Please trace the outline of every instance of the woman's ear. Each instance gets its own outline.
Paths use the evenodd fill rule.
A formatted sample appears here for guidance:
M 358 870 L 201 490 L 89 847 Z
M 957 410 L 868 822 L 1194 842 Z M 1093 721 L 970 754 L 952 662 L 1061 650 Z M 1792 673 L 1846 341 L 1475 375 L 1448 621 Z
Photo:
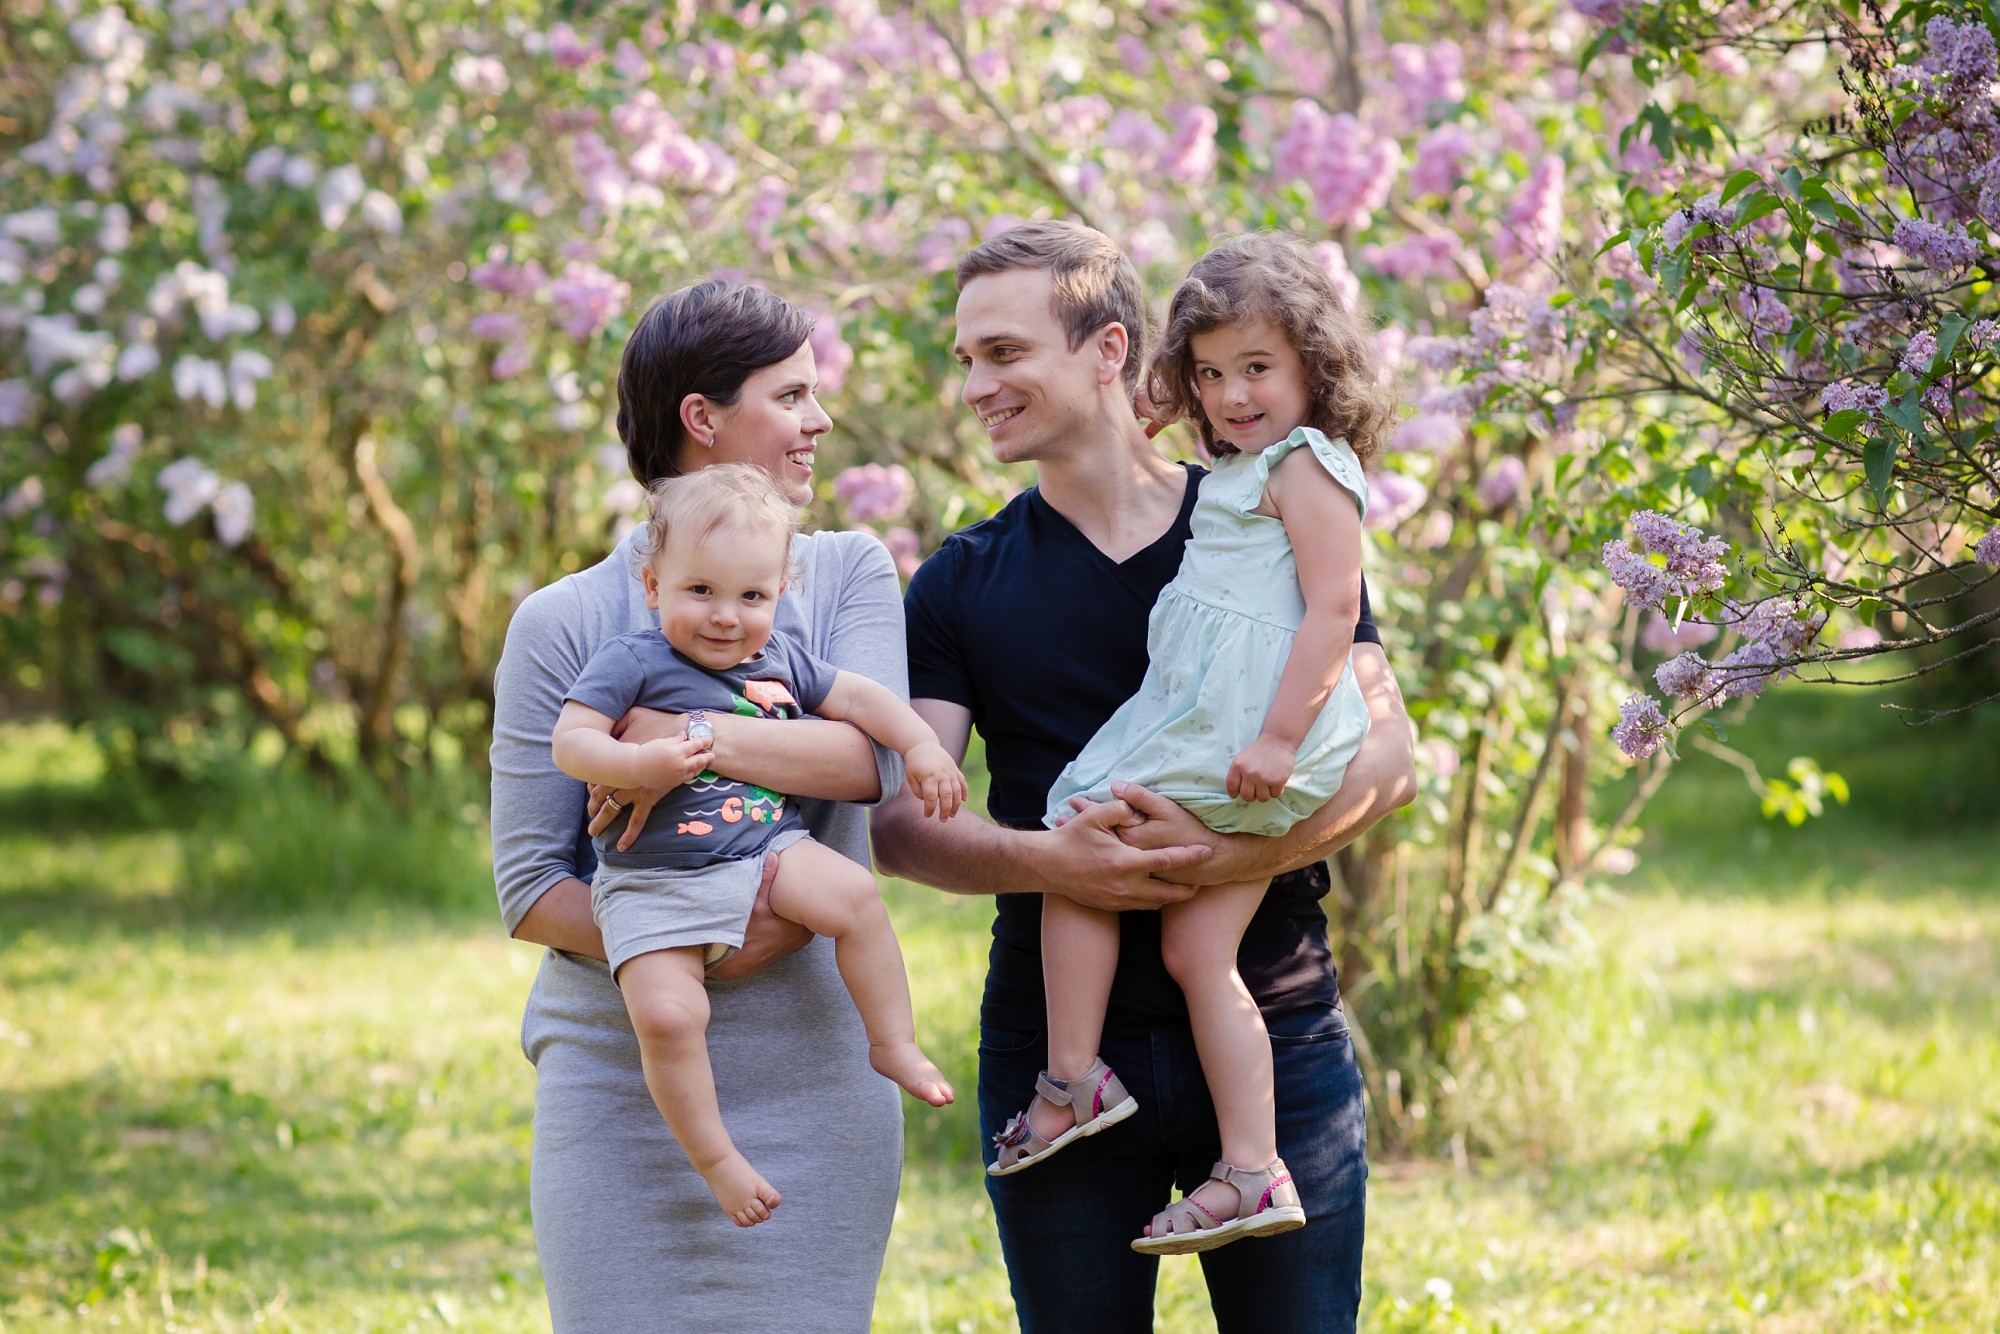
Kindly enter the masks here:
M 680 405 L 680 416 L 686 439 L 691 444 L 710 449 L 715 443 L 717 420 L 717 405 L 700 393 L 690 393 L 683 398 Z

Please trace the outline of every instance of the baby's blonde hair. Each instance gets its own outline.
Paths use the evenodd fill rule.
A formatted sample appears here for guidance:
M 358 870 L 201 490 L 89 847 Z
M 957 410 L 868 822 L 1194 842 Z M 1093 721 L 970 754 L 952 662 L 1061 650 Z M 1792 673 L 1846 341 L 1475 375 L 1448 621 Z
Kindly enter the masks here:
M 787 544 L 786 580 L 793 576 L 789 552 L 790 541 L 798 527 L 798 510 L 766 471 L 746 462 L 710 465 L 690 473 L 656 480 L 649 488 L 649 514 L 637 554 L 643 562 L 655 562 L 673 539 L 703 541 L 722 528 L 746 528 L 766 531 Z

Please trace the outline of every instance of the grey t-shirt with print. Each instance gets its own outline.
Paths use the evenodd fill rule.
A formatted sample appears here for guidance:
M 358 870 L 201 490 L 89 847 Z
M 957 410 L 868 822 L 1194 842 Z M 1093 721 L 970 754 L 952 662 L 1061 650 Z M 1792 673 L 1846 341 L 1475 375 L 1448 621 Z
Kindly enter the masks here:
M 769 718 L 795 718 L 816 711 L 833 687 L 836 669 L 781 632 L 774 631 L 760 654 L 728 670 L 706 668 L 675 649 L 658 629 L 623 634 L 604 644 L 592 657 L 565 696 L 616 720 L 635 707 L 683 714 L 694 709 Z M 620 816 L 595 840 L 599 859 L 611 865 L 693 869 L 759 854 L 777 831 L 798 826 L 799 815 L 783 794 L 705 771 L 692 782 L 673 789 L 653 810 L 633 846 L 619 853 L 615 847 L 630 816 Z

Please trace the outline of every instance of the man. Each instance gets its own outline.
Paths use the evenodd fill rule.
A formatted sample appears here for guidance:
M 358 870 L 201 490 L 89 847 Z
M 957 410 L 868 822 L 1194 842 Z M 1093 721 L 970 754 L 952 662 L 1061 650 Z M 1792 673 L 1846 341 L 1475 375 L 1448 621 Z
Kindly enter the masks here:
M 1219 1330 L 1351 1331 L 1359 1304 L 1366 1170 L 1361 1088 L 1318 901 L 1329 887 L 1322 858 L 1414 795 L 1408 722 L 1364 600 L 1352 661 L 1371 708 L 1371 733 L 1333 802 L 1280 838 L 1216 835 L 1172 803 L 1130 784 L 1053 832 L 1040 825 L 1050 782 L 1145 676 L 1147 614 L 1180 565 L 1199 473 L 1162 458 L 1133 412 L 1147 321 L 1135 269 L 1103 234 L 1069 223 L 1018 226 L 959 261 L 956 354 L 967 375 L 962 397 L 987 429 L 997 461 L 1035 464 L 1039 482 L 992 518 L 954 535 L 917 573 L 906 600 L 913 704 L 957 758 L 977 725 L 986 744 L 992 821 L 926 822 L 907 793 L 878 810 L 872 829 L 881 868 L 952 892 L 1000 895 L 983 1005 L 978 1092 L 983 1133 L 990 1136 L 1027 1104 L 1047 1054 L 1039 938 L 1040 894 L 1058 893 L 1094 909 L 1156 909 L 1205 884 L 1278 876 L 1244 937 L 1238 964 L 1272 1034 L 1279 1147 L 1310 1214 L 1306 1228 L 1202 1255 Z M 987 1178 L 1023 1330 L 1149 1331 L 1157 1261 L 1128 1247 L 1175 1187 L 1193 1189 L 1219 1155 L 1215 1121 L 1180 995 L 1161 963 L 1157 912 L 1129 911 L 1121 920 L 1121 954 L 1103 1037 L 1103 1055 L 1140 1104 L 1132 1119 L 1021 1174 Z

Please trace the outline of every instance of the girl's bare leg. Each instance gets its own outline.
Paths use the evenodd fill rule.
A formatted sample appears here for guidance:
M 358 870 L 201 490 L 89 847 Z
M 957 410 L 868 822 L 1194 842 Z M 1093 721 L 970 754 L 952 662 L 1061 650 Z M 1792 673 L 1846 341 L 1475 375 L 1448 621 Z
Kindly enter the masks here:
M 1097 1057 L 1119 952 L 1119 926 L 1115 914 L 1085 908 L 1060 895 L 1043 895 L 1042 948 L 1049 1032 L 1049 1075 L 1061 1081 L 1081 1076 Z M 1051 1140 L 1076 1124 L 1076 1114 L 1071 1106 L 1056 1106 L 1037 1096 L 1029 1105 L 1029 1124 L 1038 1135 Z
M 873 1068 L 931 1106 L 951 1104 L 955 1095 L 950 1083 L 917 1046 L 907 974 L 897 940 L 870 871 L 807 838 L 784 850 L 770 893 L 771 908 L 777 915 L 835 940 L 837 966 L 867 1029 Z
M 1162 951 L 1166 967 L 1183 991 L 1189 1009 L 1193 1036 L 1218 1119 L 1222 1160 L 1249 1172 L 1264 1168 L 1277 1157 L 1271 1048 L 1262 1016 L 1235 966 L 1241 937 L 1270 884 L 1265 880 L 1204 887 L 1191 898 L 1162 909 Z M 1208 1181 L 1194 1195 L 1202 1205 L 1226 1219 L 1236 1216 L 1237 1190 L 1224 1182 Z
M 709 1008 L 703 980 L 702 950 L 688 947 L 649 952 L 624 963 L 616 976 L 637 1036 L 647 1086 L 673 1134 L 724 1210 L 742 1228 L 769 1220 L 781 1197 L 733 1145 L 720 1115 L 706 1043 Z

